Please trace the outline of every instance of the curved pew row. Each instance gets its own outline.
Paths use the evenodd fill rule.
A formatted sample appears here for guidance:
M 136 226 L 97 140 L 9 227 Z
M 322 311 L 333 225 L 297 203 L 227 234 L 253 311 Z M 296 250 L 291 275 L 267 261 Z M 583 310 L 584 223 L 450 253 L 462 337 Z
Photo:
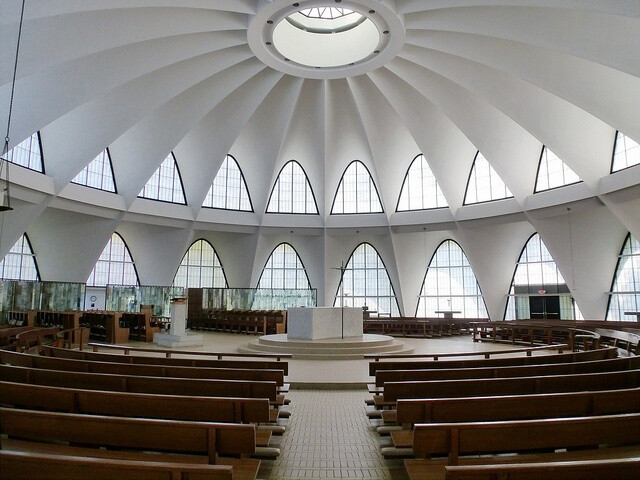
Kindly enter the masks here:
M 266 369 L 283 370 L 285 376 L 288 375 L 288 362 L 283 361 L 263 360 L 222 360 L 195 358 L 158 357 L 116 354 L 82 351 L 57 348 L 55 347 L 43 346 L 40 353 L 44 356 L 68 358 L 80 360 L 85 360 L 137 364 L 144 364 L 174 366 L 206 367 L 215 368 L 238 368 L 257 369 L 261 368 Z
M 139 480 L 143 478 L 147 480 L 232 480 L 232 467 L 228 465 L 202 465 L 196 464 L 152 462 L 71 456 L 43 454 L 0 450 L 0 468 L 3 480 L 85 480 L 89 478 L 93 480 Z
M 220 464 L 233 466 L 233 478 L 255 479 L 260 463 L 257 459 L 245 458 L 255 453 L 255 427 L 251 425 L 128 418 L 71 414 L 0 408 L 0 434 L 21 439 L 16 441 L 11 438 L 2 441 L 2 449 L 13 451 L 49 452 L 77 456 L 95 456 L 133 460 Z M 96 447 L 112 448 L 116 450 L 103 450 Z M 71 445 L 84 445 L 79 447 Z
M 374 361 L 369 363 L 369 376 L 375 376 L 377 370 L 422 369 L 445 369 L 491 367 L 526 365 L 576 362 L 617 358 L 617 350 L 614 346 L 601 349 L 577 352 L 504 357 L 449 360 L 420 360 L 415 358 L 409 361 L 405 360 L 394 361 L 390 360 L 382 361 Z M 494 355 L 499 352 L 469 352 L 476 355 Z M 520 349 L 525 352 L 540 350 L 535 347 L 531 349 Z M 499 351 L 506 354 L 510 351 Z M 452 354 L 454 355 L 465 355 L 464 354 Z
M 284 387 L 284 374 L 283 370 L 266 369 L 262 368 L 253 369 L 241 368 L 232 368 L 192 367 L 164 365 L 142 364 L 131 364 L 114 362 L 87 360 L 82 360 L 34 355 L 4 351 L 0 351 L 0 362 L 16 366 L 54 370 L 127 375 L 165 377 L 260 381 L 273 381 L 280 387 Z

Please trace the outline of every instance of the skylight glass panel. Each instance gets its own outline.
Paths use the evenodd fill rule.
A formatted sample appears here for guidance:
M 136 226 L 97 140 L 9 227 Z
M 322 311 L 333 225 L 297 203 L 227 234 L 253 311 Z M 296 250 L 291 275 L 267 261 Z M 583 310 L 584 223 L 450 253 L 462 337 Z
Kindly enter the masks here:
M 108 149 L 105 149 L 71 181 L 78 184 L 102 190 L 115 193 L 116 191 L 110 155 Z
M 220 209 L 246 211 L 252 212 L 253 210 L 245 180 L 241 170 L 236 161 L 231 155 L 227 155 L 220 168 L 207 194 L 203 203 L 203 207 Z
M 130 286 L 139 284 L 138 278 L 134 263 L 127 246 L 121 236 L 117 233 L 113 233 L 95 265 L 86 282 L 87 286 L 126 285 Z
M 539 192 L 568 185 L 580 182 L 582 181 L 578 175 L 570 168 L 552 151 L 543 145 L 539 166 L 536 185 L 535 192 Z
M 165 159 L 148 181 L 141 191 L 138 197 L 173 203 L 186 204 L 182 183 L 178 167 L 173 153 L 170 153 Z
M 640 145 L 634 140 L 618 131 L 616 137 L 612 165 L 612 173 L 632 166 L 640 164 Z
M 188 288 L 227 288 L 227 282 L 223 268 L 218 256 L 211 244 L 205 240 L 201 239 L 193 243 L 184 256 L 176 274 L 174 280 L 174 286 Z
M 17 280 L 40 281 L 35 255 L 33 252 L 27 236 L 23 234 L 14 245 L 0 263 L 0 278 L 7 280 Z
M 37 132 L 7 152 L 7 160 L 12 163 L 43 173 L 44 171 L 39 133 Z
M 416 317 L 437 317 L 442 316 L 447 312 L 452 315 L 458 315 L 465 318 L 489 318 L 477 279 L 467 258 L 460 246 L 452 240 L 446 240 L 438 248 L 433 256 L 427 269 L 418 301 Z
M 351 163 L 346 169 L 340 182 L 335 196 L 331 214 L 379 213 L 383 212 L 381 202 L 375 185 L 369 171 L 363 163 L 356 160 Z
M 404 211 L 429 209 L 447 207 L 448 205 L 435 177 L 422 153 L 414 159 L 409 168 L 405 177 L 401 191 L 396 211 Z
M 464 204 L 471 204 L 497 200 L 514 197 L 513 195 L 497 173 L 481 153 L 478 150 L 469 178 Z
M 397 300 L 386 268 L 376 249 L 370 243 L 362 243 L 354 251 L 346 264 L 342 280 L 338 288 L 334 302 L 334 307 L 361 307 L 366 306 L 371 315 L 388 316 L 396 317 L 400 315 Z
M 280 243 L 274 250 L 268 259 L 266 263 L 258 283 L 258 289 L 311 289 L 309 280 L 305 269 L 295 249 L 289 243 Z
M 571 294 L 568 286 L 546 246 L 537 232 L 530 238 L 522 252 L 517 264 L 508 299 L 505 320 L 537 318 L 578 319 L 582 317 L 578 307 Z
M 630 234 L 628 234 L 619 257 L 609 302 L 609 306 L 607 314 L 607 320 L 626 321 L 633 321 L 636 317 L 630 315 L 626 315 L 625 312 L 640 312 L 640 242 Z
M 346 8 L 332 7 L 314 7 L 300 10 L 299 12 L 303 15 L 309 18 L 324 19 L 335 19 L 354 13 L 354 11 Z
M 318 212 L 313 193 L 307 177 L 303 169 L 298 162 L 292 160 L 287 163 L 280 172 L 271 193 L 266 212 L 271 213 L 317 214 Z

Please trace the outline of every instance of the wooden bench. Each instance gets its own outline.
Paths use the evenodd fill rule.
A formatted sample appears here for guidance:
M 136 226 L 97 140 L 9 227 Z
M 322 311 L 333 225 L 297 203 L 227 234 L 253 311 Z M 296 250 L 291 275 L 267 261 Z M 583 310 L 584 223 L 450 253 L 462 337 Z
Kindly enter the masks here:
M 369 363 L 369 374 L 374 377 L 378 370 L 420 369 L 441 368 L 449 369 L 458 368 L 469 368 L 490 367 L 561 363 L 608 359 L 617 357 L 617 349 L 612 347 L 589 351 L 564 353 L 544 355 L 531 355 L 550 348 L 534 348 L 511 350 L 503 350 L 491 352 L 465 352 L 465 354 L 451 354 L 446 356 L 473 355 L 481 355 L 487 358 L 448 360 L 420 360 L 419 356 L 403 357 L 411 360 L 399 361 L 374 361 Z M 512 356 L 495 358 L 495 355 L 511 354 L 524 352 L 527 356 Z M 443 354 L 434 355 L 430 357 L 440 358 Z
M 365 333 L 375 333 L 388 334 L 396 336 L 414 336 L 427 338 L 458 335 L 470 333 L 470 327 L 471 323 L 489 322 L 489 319 L 467 318 L 418 317 L 389 317 L 387 318 L 365 318 L 363 321 L 363 328 Z
M 544 480 L 582 480 L 590 478 L 601 480 L 637 480 L 640 470 L 640 458 L 589 460 L 579 461 L 538 463 L 491 465 L 481 465 L 445 466 L 445 480 Z
M 5 348 L 15 348 L 16 336 L 18 334 L 32 329 L 36 327 L 30 326 L 19 326 L 17 327 L 12 327 L 0 328 L 0 347 Z
M 255 453 L 255 429 L 253 425 L 126 418 L 0 408 L 0 433 L 11 438 L 3 441 L 3 448 L 9 450 L 28 451 L 32 448 L 43 453 L 41 449 L 46 448 L 55 453 L 66 451 L 68 456 L 78 452 L 78 456 L 100 456 L 130 460 L 181 462 L 195 463 L 206 461 L 210 464 L 232 465 L 235 479 L 239 476 L 249 479 L 255 479 L 260 464 L 260 460 L 247 458 Z M 154 455 L 148 452 L 162 452 L 164 455 Z M 50 445 L 54 442 L 68 445 Z M 95 450 L 100 447 L 108 450 Z
M 41 350 L 42 355 L 47 356 L 87 360 L 124 363 L 147 364 L 182 366 L 219 368 L 244 368 L 253 369 L 262 368 L 279 370 L 283 370 L 285 376 L 288 375 L 288 362 L 283 361 L 265 360 L 243 360 L 239 359 L 227 360 L 200 358 L 187 358 L 165 357 L 119 354 L 99 353 L 95 352 L 71 350 L 49 347 L 43 347 Z M 172 352 L 173 354 L 200 355 L 202 352 Z M 158 349 L 157 353 L 164 354 L 164 351 Z
M 0 450 L 0 471 L 4 480 L 108 480 L 116 478 L 120 480 L 139 480 L 143 478 L 147 480 L 232 480 L 232 465 L 213 465 L 178 463 L 152 462 L 58 455 L 54 455 Z
M 604 345 L 609 345 L 619 349 L 619 352 L 625 355 L 632 355 L 636 356 L 640 355 L 640 334 L 631 332 L 609 329 L 598 328 L 594 332 L 600 336 L 600 343 Z
M 232 369 L 201 367 L 191 367 L 142 364 L 129 364 L 113 362 L 104 362 L 85 360 L 79 360 L 0 351 L 0 362 L 12 365 L 43 369 L 97 373 L 144 376 L 215 379 L 259 381 L 274 381 L 278 387 L 285 387 L 283 370 L 263 369 Z
M 20 352 L 28 352 L 35 346 L 38 350 L 42 346 L 48 344 L 52 344 L 56 345 L 57 335 L 60 330 L 58 327 L 48 327 L 46 328 L 34 328 L 19 333 L 15 336 L 16 344 L 16 350 Z

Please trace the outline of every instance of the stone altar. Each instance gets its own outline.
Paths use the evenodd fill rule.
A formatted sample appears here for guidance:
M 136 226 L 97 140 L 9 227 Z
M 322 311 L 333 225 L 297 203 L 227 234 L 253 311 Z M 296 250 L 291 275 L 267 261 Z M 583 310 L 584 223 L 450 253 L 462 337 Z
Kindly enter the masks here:
M 362 337 L 363 333 L 363 308 L 345 307 L 343 312 L 341 307 L 297 307 L 287 309 L 287 337 L 291 339 L 316 340 L 319 339 L 338 338 L 342 338 L 342 314 L 344 313 L 344 337 Z

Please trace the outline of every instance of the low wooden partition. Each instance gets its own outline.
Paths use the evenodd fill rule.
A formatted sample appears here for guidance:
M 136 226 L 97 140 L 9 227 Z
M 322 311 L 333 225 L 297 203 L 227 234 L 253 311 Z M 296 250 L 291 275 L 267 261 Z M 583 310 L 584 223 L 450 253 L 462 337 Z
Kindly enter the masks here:
M 120 325 L 125 328 L 129 328 L 129 339 L 131 340 L 147 342 L 153 342 L 153 337 L 154 333 L 161 332 L 162 326 L 160 322 L 148 312 L 144 313 L 122 312 L 120 319 Z
M 281 334 L 286 333 L 286 318 L 287 312 L 284 310 L 210 310 L 194 315 L 190 315 L 187 320 L 187 327 L 193 330 L 204 330 L 223 331 L 239 333 L 252 333 L 265 335 L 270 334 Z
M 36 311 L 32 310 L 26 311 L 11 310 L 6 313 L 6 317 L 7 323 L 10 327 L 20 327 L 35 326 L 35 321 Z
M 90 328 L 90 339 L 96 340 L 101 340 L 110 343 L 123 344 L 129 342 L 129 328 L 125 326 L 121 322 L 122 312 L 90 311 L 84 311 L 80 319 L 80 326 Z
M 471 323 L 477 324 L 485 322 L 489 322 L 489 319 L 467 318 L 416 317 L 380 317 L 378 318 L 364 318 L 363 323 L 363 329 L 364 333 L 376 333 L 397 336 L 410 336 L 430 338 L 437 337 L 467 334 L 471 332 Z

